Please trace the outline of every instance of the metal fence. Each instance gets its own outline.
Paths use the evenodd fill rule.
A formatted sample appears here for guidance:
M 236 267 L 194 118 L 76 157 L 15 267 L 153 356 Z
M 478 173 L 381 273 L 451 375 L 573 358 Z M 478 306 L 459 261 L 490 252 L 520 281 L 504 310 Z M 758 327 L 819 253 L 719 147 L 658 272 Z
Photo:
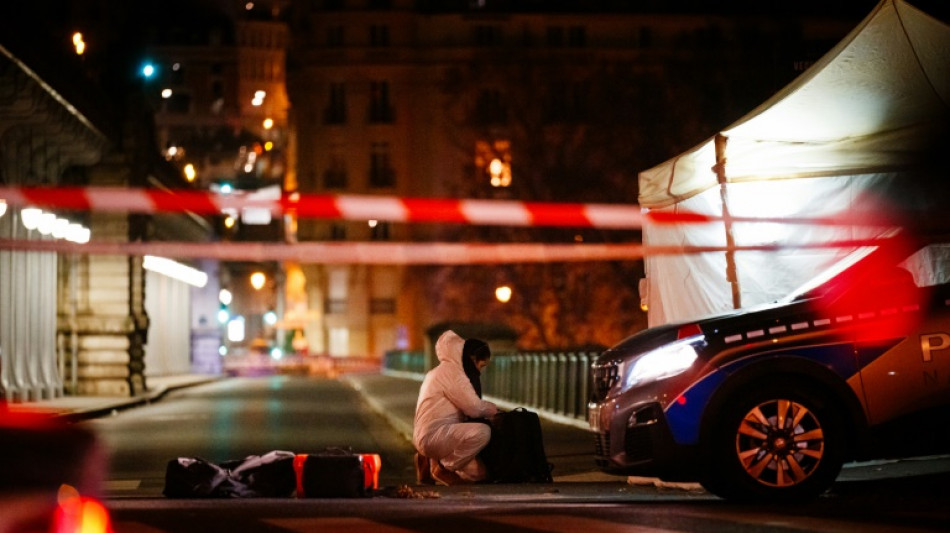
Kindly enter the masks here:
M 598 354 L 587 352 L 527 352 L 521 353 L 493 355 L 491 364 L 482 375 L 483 395 L 495 398 L 532 409 L 579 420 L 586 420 L 590 378 L 590 365 Z M 427 370 L 424 352 L 391 351 L 386 354 L 383 361 L 383 370 L 422 377 Z

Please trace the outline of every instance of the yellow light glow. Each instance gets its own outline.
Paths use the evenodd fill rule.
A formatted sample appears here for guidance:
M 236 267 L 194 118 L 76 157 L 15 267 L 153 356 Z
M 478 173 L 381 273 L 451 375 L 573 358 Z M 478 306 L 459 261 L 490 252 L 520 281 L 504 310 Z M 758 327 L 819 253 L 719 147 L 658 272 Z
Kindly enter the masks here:
M 227 229 L 230 229 L 234 227 L 236 223 L 236 219 L 232 216 L 227 216 L 224 220 L 224 224 Z
M 207 284 L 208 278 L 207 274 L 197 269 L 170 259 L 161 257 L 146 255 L 143 259 L 143 268 L 183 282 L 193 286 L 201 288 Z
M 493 177 L 500 176 L 502 172 L 504 165 L 500 159 L 495 158 L 490 162 L 489 167 L 489 172 Z
M 252 286 L 256 291 L 262 289 L 267 280 L 265 274 L 261 272 L 254 272 L 250 277 L 250 282 Z
M 496 298 L 499 302 L 506 303 L 511 299 L 512 295 L 512 290 L 510 286 L 504 285 L 496 288 L 495 293 Z
M 75 49 L 77 55 L 83 55 L 86 45 L 83 39 L 83 36 L 81 32 L 75 32 L 72 37 L 72 41 L 74 45 Z
M 167 99 L 171 97 L 173 93 L 172 89 L 168 88 L 166 88 L 162 90 L 161 95 L 163 99 Z
M 270 151 L 272 150 L 274 145 L 273 142 L 269 141 L 266 141 L 264 145 L 264 150 L 266 151 Z
M 196 171 L 194 165 L 189 163 L 184 166 L 184 174 L 186 178 L 189 182 L 193 182 L 196 177 Z
M 272 129 L 274 125 L 274 121 L 270 118 L 266 118 L 263 122 L 263 125 L 264 129 L 268 130 Z

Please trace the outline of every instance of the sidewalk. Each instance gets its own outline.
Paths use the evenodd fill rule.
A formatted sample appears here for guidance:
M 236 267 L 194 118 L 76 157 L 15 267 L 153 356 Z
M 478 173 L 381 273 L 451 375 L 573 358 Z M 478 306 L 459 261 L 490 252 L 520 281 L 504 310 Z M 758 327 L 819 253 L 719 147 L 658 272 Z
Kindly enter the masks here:
M 31 411 L 49 414 L 71 422 L 104 416 L 116 411 L 147 404 L 161 399 L 164 395 L 173 390 L 212 382 L 222 378 L 218 376 L 210 375 L 185 374 L 185 375 L 146 377 L 148 391 L 135 396 L 66 396 L 33 402 L 14 403 L 6 404 L 10 411 Z
M 602 473 L 596 467 L 593 456 L 594 446 L 593 438 L 589 431 L 576 421 L 567 421 L 562 417 L 550 416 L 540 412 L 545 449 L 548 461 L 554 465 L 552 473 L 555 482 L 604 482 L 623 483 L 627 478 Z M 376 373 L 354 373 L 343 375 L 340 379 L 357 390 L 372 409 L 387 420 L 389 424 L 408 440 L 412 441 L 412 428 L 416 402 L 421 382 L 420 376 L 398 375 L 387 375 Z M 492 398 L 485 397 L 503 409 L 512 409 L 519 406 Z

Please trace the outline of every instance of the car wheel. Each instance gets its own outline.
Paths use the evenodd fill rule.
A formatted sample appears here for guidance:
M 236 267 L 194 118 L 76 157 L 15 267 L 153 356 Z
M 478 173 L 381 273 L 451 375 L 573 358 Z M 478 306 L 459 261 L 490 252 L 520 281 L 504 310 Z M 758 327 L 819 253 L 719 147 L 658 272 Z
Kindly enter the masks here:
M 737 395 L 726 403 L 719 425 L 711 433 L 702 484 L 708 490 L 724 498 L 753 501 L 794 501 L 816 497 L 833 483 L 843 464 L 845 443 L 842 418 L 832 402 L 827 398 L 802 386 L 776 385 L 757 389 L 748 394 Z

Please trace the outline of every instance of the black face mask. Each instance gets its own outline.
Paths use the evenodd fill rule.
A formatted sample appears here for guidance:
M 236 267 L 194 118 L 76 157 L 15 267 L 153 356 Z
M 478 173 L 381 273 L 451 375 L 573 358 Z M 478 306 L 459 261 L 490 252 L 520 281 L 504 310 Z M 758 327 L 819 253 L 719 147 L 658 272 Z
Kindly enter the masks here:
M 480 379 L 480 371 L 472 358 L 467 356 L 462 356 L 463 369 L 479 398 L 482 398 L 482 391 Z

